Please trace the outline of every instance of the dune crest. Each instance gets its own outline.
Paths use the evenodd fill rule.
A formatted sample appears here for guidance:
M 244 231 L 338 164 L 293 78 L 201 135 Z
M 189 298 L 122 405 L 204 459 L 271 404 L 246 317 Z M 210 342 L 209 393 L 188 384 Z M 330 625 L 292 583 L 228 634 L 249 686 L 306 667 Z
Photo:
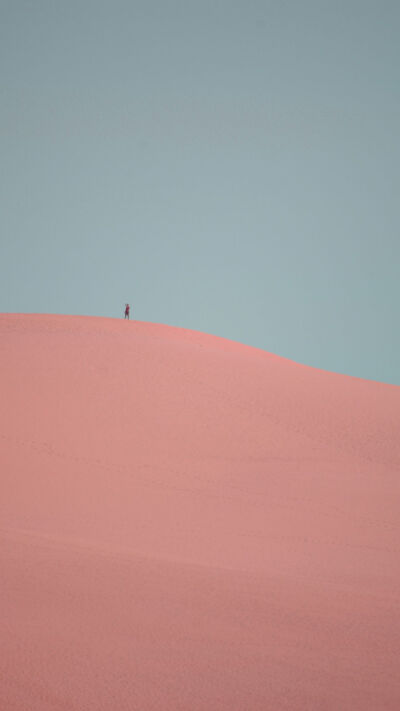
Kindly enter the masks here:
M 99 710 L 221 711 L 396 710 L 400 707 L 398 664 L 400 632 L 399 616 L 400 388 L 313 369 L 247 346 L 193 331 L 140 322 L 84 317 L 10 314 L 0 316 L 1 359 L 0 446 L 0 559 L 3 580 L 0 591 L 0 707 L 8 711 Z

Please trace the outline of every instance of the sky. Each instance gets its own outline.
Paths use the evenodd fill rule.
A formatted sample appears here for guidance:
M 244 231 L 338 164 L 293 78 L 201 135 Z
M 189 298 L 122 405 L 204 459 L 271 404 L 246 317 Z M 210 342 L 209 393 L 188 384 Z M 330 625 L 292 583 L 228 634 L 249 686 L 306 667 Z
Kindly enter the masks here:
M 78 314 L 122 318 L 125 302 L 130 302 L 133 318 L 203 331 L 246 343 L 311 366 L 399 385 L 400 221 L 400 2 L 389 0 L 0 0 L 0 312 Z

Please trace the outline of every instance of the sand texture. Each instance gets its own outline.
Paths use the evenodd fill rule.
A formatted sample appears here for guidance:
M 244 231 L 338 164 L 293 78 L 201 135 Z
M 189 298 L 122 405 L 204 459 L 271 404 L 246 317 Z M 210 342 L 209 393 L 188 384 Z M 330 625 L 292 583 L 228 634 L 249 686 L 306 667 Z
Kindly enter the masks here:
M 1 315 L 0 328 L 0 710 L 11 711 L 399 711 L 400 702 L 400 388 L 308 368 L 259 350 L 201 333 L 154 324 L 97 318 L 42 315 Z

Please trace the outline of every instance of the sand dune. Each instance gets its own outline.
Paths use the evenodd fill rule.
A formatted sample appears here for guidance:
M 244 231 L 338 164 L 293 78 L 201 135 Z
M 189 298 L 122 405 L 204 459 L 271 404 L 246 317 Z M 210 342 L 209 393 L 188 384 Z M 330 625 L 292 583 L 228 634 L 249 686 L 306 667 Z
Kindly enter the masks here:
M 94 318 L 36 315 L 4 315 L 0 317 L 1 361 L 0 386 L 0 565 L 0 708 L 6 711 L 306 711 L 397 711 L 400 707 L 400 566 L 400 388 L 311 369 L 262 351 L 205 334 L 153 324 Z

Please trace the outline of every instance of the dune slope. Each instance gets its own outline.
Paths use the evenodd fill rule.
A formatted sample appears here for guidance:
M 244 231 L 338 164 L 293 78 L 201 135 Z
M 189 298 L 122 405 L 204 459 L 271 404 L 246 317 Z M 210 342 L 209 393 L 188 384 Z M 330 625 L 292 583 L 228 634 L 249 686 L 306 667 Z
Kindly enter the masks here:
M 400 709 L 399 619 L 400 388 L 320 371 L 217 337 L 161 325 L 94 318 L 41 315 L 1 315 L 0 322 L 1 355 L 0 388 L 0 567 L 0 708 L 10 711 L 97 710 L 223 711 L 390 710 Z

